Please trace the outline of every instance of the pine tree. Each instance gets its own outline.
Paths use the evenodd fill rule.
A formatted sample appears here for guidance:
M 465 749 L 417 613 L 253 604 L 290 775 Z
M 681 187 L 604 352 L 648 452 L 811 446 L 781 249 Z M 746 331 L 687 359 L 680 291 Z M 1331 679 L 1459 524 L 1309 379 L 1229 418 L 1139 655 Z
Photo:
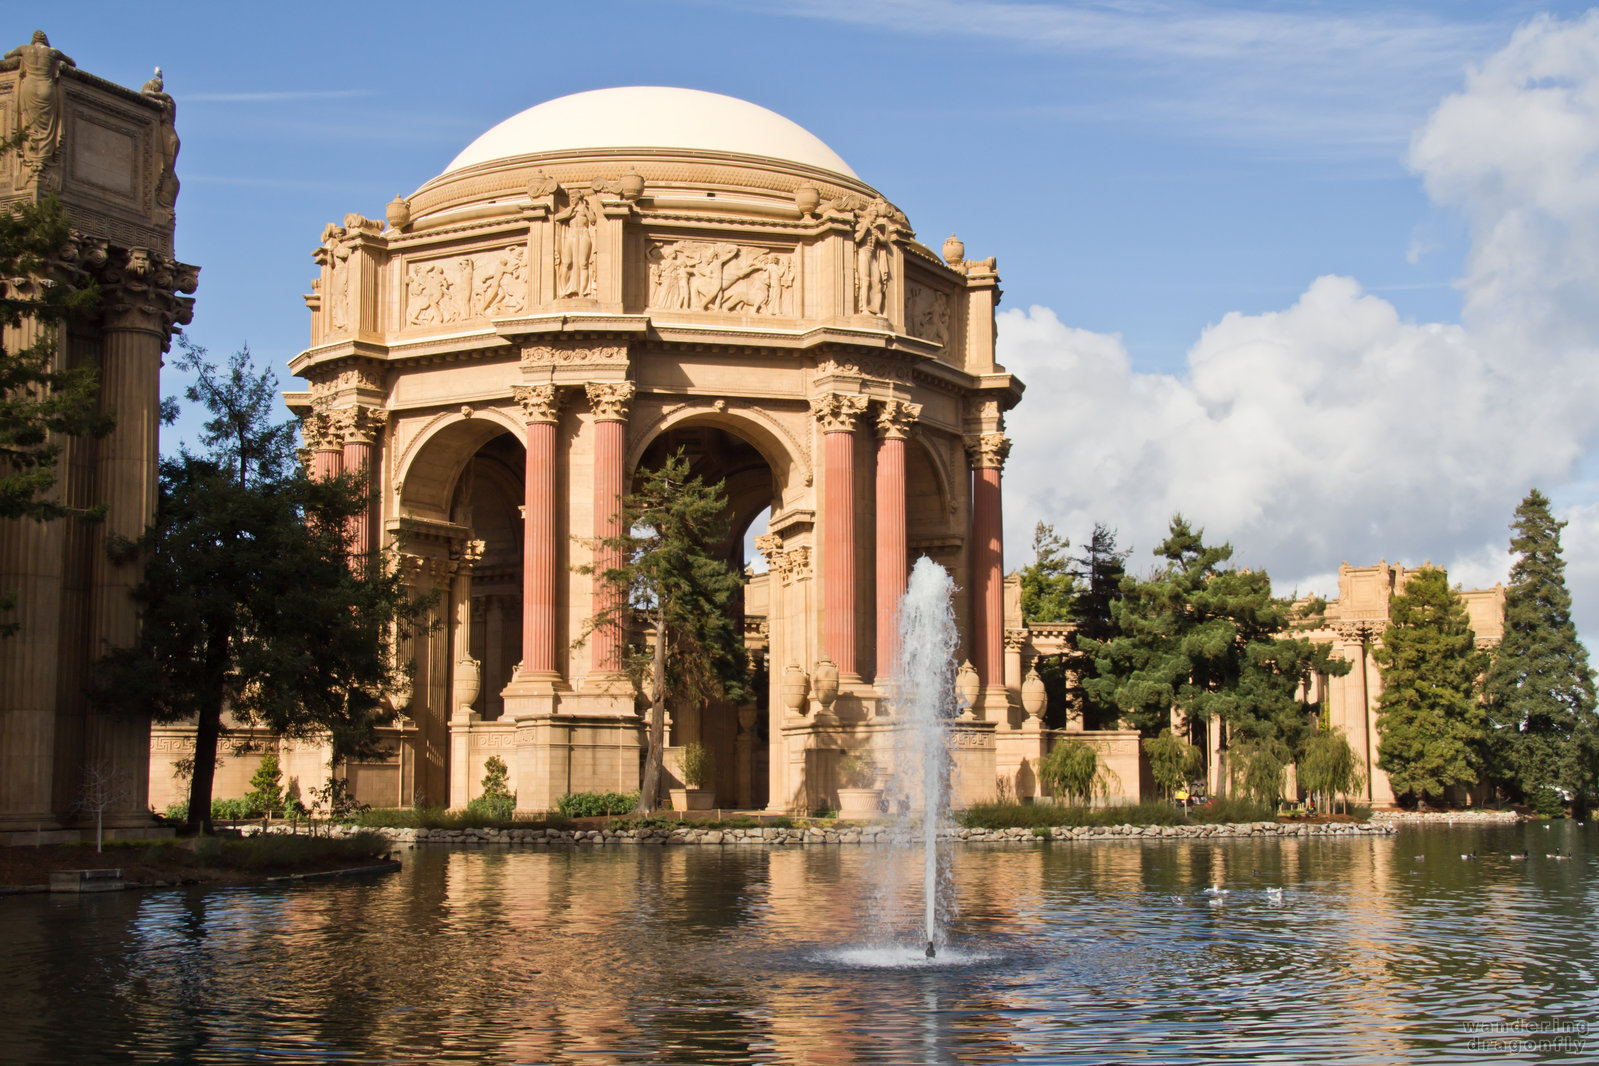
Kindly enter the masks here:
M 1487 718 L 1480 696 L 1479 680 L 1487 664 L 1486 656 L 1477 650 L 1463 598 L 1449 586 L 1445 571 L 1429 567 L 1410 574 L 1403 589 L 1390 597 L 1389 626 L 1373 657 L 1382 670 L 1383 689 L 1378 704 L 1378 766 L 1387 772 L 1395 795 L 1403 800 L 1440 796 L 1450 786 L 1477 783 L 1482 768 Z
M 1516 556 L 1505 597 L 1503 638 L 1489 668 L 1486 684 L 1488 712 L 1497 739 L 1502 740 L 1513 788 L 1529 803 L 1548 814 L 1559 808 L 1561 790 L 1592 800 L 1599 760 L 1599 724 L 1594 683 L 1585 647 L 1579 642 L 1571 616 L 1572 599 L 1566 585 L 1560 535 L 1564 523 L 1552 518 L 1549 500 L 1534 488 L 1516 509 L 1510 548 Z
M 1077 591 L 1066 552 L 1070 545 L 1070 541 L 1057 535 L 1052 526 L 1041 521 L 1036 524 L 1033 540 L 1034 562 L 1019 570 L 1022 615 L 1027 621 L 1062 622 L 1070 620 L 1072 603 Z
M 404 683 L 393 649 L 411 632 L 426 605 L 412 600 L 388 557 L 351 557 L 345 538 L 346 522 L 370 506 L 367 485 L 353 474 L 327 480 L 310 479 L 295 457 L 293 423 L 271 420 L 278 398 L 275 376 L 254 370 L 247 349 L 234 355 L 221 375 L 203 352 L 180 338 L 179 366 L 198 375 L 186 394 L 210 413 L 201 440 L 208 451 L 161 461 L 157 520 L 141 541 L 148 568 L 137 593 L 143 618 L 139 644 L 113 652 L 97 666 L 91 689 L 101 704 L 149 714 L 156 722 L 195 721 L 196 741 L 187 825 L 191 831 L 208 832 L 217 744 L 224 735 L 223 710 L 246 727 L 258 726 L 278 736 L 312 737 L 329 742 L 334 759 L 376 754 L 376 727 L 392 715 L 383 698 Z
M 634 651 L 627 666 L 635 678 L 649 677 L 653 696 L 648 727 L 648 749 L 637 813 L 648 813 L 658 806 L 665 744 L 665 709 L 668 701 L 679 707 L 701 705 L 715 698 L 738 700 L 744 697 L 748 668 L 735 604 L 744 580 L 718 549 L 728 538 L 728 506 L 722 483 L 710 485 L 691 473 L 689 461 L 680 449 L 656 469 L 642 472 L 633 491 L 621 504 L 626 534 L 598 542 L 621 556 L 621 564 L 595 575 L 617 591 L 616 606 L 587 620 L 584 637 L 601 627 L 628 629 L 636 612 L 647 618 L 652 634 L 651 645 Z M 589 566 L 579 572 L 596 573 Z
M 1093 677 L 1094 665 L 1091 657 L 1081 652 L 1081 641 L 1086 640 L 1101 642 L 1109 639 L 1115 634 L 1111 607 L 1121 596 L 1122 582 L 1126 575 L 1124 562 L 1128 553 L 1117 549 L 1115 532 L 1097 522 L 1083 553 L 1073 557 L 1071 570 L 1076 590 L 1070 605 L 1070 616 L 1076 627 L 1079 653 L 1071 662 L 1075 683 L 1069 686 L 1067 697 L 1082 707 L 1084 729 L 1114 728 L 1119 716 L 1115 706 L 1093 698 L 1083 684 L 1083 678 Z
M 1118 708 L 1131 725 L 1150 738 L 1166 728 L 1175 709 L 1187 724 L 1204 721 L 1220 731 L 1218 780 L 1224 789 L 1230 777 L 1225 761 L 1231 733 L 1265 751 L 1297 750 L 1309 728 L 1310 709 L 1302 700 L 1303 685 L 1312 673 L 1342 674 L 1350 667 L 1332 656 L 1329 648 L 1286 634 L 1297 617 L 1291 603 L 1273 597 L 1266 572 L 1225 567 L 1232 555 L 1230 544 L 1210 548 L 1179 514 L 1172 519 L 1168 538 L 1155 551 L 1166 562 L 1146 580 L 1127 578 L 1122 583 L 1122 597 L 1110 607 L 1116 635 L 1104 640 L 1083 639 L 1081 646 L 1094 659 L 1094 676 L 1083 681 L 1091 698 Z

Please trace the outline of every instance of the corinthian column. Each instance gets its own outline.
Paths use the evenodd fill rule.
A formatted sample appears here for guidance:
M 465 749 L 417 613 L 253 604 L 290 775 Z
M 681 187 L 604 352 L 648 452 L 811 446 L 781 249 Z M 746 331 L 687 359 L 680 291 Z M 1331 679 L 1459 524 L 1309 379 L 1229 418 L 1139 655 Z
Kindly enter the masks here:
M 558 570 L 556 496 L 556 441 L 561 398 L 556 385 L 513 386 L 513 395 L 522 408 L 526 426 L 526 454 L 524 524 L 523 652 L 522 673 L 524 678 L 558 679 L 556 646 Z
M 841 675 L 859 676 L 856 662 L 855 589 L 854 431 L 857 418 L 867 407 L 866 396 L 833 393 L 811 400 L 811 409 L 824 433 L 824 493 L 821 517 L 824 559 L 823 590 L 823 652 L 835 662 Z
M 629 405 L 636 391 L 632 381 L 586 383 L 586 391 L 595 419 L 595 452 L 593 474 L 593 528 L 595 573 L 591 596 L 592 617 L 611 617 L 623 601 L 624 593 L 601 579 L 604 571 L 620 567 L 623 561 L 621 549 L 604 545 L 602 541 L 621 537 L 625 531 L 621 505 L 625 487 L 625 451 Z M 614 675 L 621 672 L 625 633 L 621 625 L 603 625 L 591 635 L 591 671 L 597 675 Z
M 137 541 L 154 520 L 158 493 L 159 370 L 175 324 L 188 322 L 192 316 L 192 300 L 175 297 L 174 290 L 194 291 L 197 271 L 142 248 L 112 254 L 103 275 L 102 321 L 103 343 L 100 371 L 100 407 L 115 418 L 115 429 L 99 442 L 95 474 L 97 495 L 107 510 L 94 554 L 92 652 L 96 657 L 112 649 L 132 646 L 138 640 L 138 611 L 132 593 L 143 572 L 137 553 L 109 550 L 113 544 Z M 142 819 L 147 813 L 149 722 L 129 716 L 107 714 L 91 707 L 85 719 L 83 765 L 112 775 L 119 798 L 119 820 Z
M 911 425 L 920 417 L 921 405 L 887 400 L 880 407 L 877 421 L 878 443 L 875 488 L 876 535 L 875 540 L 876 585 L 876 679 L 880 682 L 891 675 L 897 650 L 899 605 L 907 586 L 908 566 L 905 468 L 905 441 Z
M 309 469 L 313 479 L 324 480 L 337 476 L 343 469 L 343 440 L 335 425 L 325 399 L 317 402 L 312 412 L 302 421 L 302 436 L 306 450 L 309 454 Z
M 973 635 L 974 663 L 983 687 L 1003 685 L 1003 571 L 1001 470 L 1011 444 L 1002 433 L 984 433 L 968 441 L 968 449 L 973 469 L 973 523 L 971 556 L 973 580 Z
M 366 476 L 368 493 L 373 492 L 376 483 L 375 470 L 376 441 L 382 425 L 382 413 L 371 408 L 355 406 L 337 411 L 337 425 L 342 438 L 342 470 Z M 366 509 L 350 520 L 347 538 L 352 555 L 362 556 L 376 550 L 377 500 L 374 492 Z

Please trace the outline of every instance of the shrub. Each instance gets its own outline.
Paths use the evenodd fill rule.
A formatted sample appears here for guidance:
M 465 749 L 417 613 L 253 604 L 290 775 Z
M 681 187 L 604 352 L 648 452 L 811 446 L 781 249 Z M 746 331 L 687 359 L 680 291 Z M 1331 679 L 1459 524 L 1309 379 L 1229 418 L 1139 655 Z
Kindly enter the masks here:
M 1243 823 L 1275 820 L 1275 806 L 1261 803 L 1246 797 L 1218 797 L 1205 804 L 1195 806 L 1191 812 L 1192 821 L 1207 824 Z
M 313 801 L 312 812 L 326 811 L 330 819 L 338 821 L 348 821 L 361 812 L 370 809 L 370 805 L 359 803 L 350 791 L 347 780 L 330 777 L 324 786 L 312 790 Z
M 861 749 L 848 754 L 841 760 L 839 768 L 842 787 L 864 789 L 873 787 L 877 778 L 878 768 L 869 750 Z
M 242 797 L 238 798 L 214 798 L 212 802 L 211 815 L 212 821 L 234 821 L 252 818 L 253 811 L 249 799 Z
M 178 824 L 186 824 L 187 820 L 189 804 L 187 800 L 171 803 L 165 809 L 162 816 L 167 822 Z
M 1167 728 L 1156 737 L 1142 740 L 1142 747 L 1150 763 L 1152 777 L 1167 799 L 1180 787 L 1197 776 L 1203 764 L 1201 751 L 1171 729 Z
M 606 793 L 584 792 L 566 794 L 558 799 L 557 806 L 559 813 L 569 818 L 610 816 L 627 814 L 636 807 L 639 797 L 639 793 Z
M 516 805 L 516 796 L 507 788 L 508 767 L 498 755 L 488 757 L 484 764 L 485 774 L 481 781 L 482 793 L 467 804 L 466 815 L 497 821 L 509 821 L 513 816 Z
M 703 743 L 696 741 L 687 745 L 683 750 L 681 758 L 681 773 L 686 788 L 699 789 L 708 786 L 714 778 L 714 755 Z
M 279 813 L 285 803 L 281 783 L 281 769 L 276 752 L 268 752 L 263 757 L 250 781 L 251 791 L 244 797 L 250 809 L 251 816 L 270 815 Z
M 1059 741 L 1040 763 L 1040 780 L 1056 795 L 1087 804 L 1096 794 L 1102 795 L 1106 792 L 1105 775 L 1108 769 L 1100 767 L 1096 748 L 1078 738 Z

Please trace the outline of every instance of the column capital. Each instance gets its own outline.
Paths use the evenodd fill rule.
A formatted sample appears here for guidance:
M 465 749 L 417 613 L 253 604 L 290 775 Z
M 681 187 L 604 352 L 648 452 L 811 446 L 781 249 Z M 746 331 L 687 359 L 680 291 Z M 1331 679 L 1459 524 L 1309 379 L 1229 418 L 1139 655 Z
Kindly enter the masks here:
M 630 404 L 636 393 L 636 386 L 631 380 L 609 382 L 587 382 L 584 386 L 595 420 L 624 422 L 628 420 Z
M 342 436 L 335 425 L 332 415 L 325 404 L 315 404 L 312 410 L 300 419 L 300 430 L 304 447 L 311 451 L 326 451 L 342 449 Z
M 358 405 L 338 409 L 331 413 L 332 428 L 341 437 L 344 444 L 364 444 L 369 445 L 375 443 L 384 423 L 384 413 L 374 408 Z
M 524 419 L 529 424 L 558 422 L 560 409 L 564 399 L 559 388 L 551 383 L 540 385 L 520 385 L 512 387 L 512 396 L 522 408 Z
M 979 469 L 1002 469 L 1010 450 L 1011 442 L 1003 433 L 983 433 L 966 439 L 966 448 L 972 467 Z
M 886 400 L 879 403 L 877 415 L 877 432 L 882 439 L 903 439 L 907 437 L 913 424 L 919 420 L 923 405 L 896 400 Z
M 158 336 L 165 351 L 173 331 L 192 320 L 194 299 L 177 293 L 192 293 L 197 288 L 199 268 L 181 263 L 149 248 L 91 247 L 82 258 L 101 287 L 101 315 L 104 328 L 113 331 L 143 332 Z
M 848 433 L 853 431 L 860 415 L 864 413 L 868 405 L 868 399 L 865 395 L 839 393 L 835 392 L 812 398 L 810 402 L 811 413 L 822 427 L 824 433 Z

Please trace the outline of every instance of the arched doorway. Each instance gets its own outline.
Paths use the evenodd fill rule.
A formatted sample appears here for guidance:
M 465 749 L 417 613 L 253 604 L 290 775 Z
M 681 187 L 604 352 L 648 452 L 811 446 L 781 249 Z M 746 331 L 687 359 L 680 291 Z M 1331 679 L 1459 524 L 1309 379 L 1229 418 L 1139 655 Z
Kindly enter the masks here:
M 782 486 L 777 473 L 757 446 L 727 423 L 690 418 L 658 434 L 643 451 L 635 471 L 651 470 L 679 451 L 689 460 L 691 471 L 709 484 L 721 483 L 727 499 L 728 534 L 713 550 L 734 569 L 747 575 L 744 595 L 735 603 L 750 658 L 749 699 L 739 704 L 717 699 L 704 707 L 675 709 L 668 741 L 669 749 L 699 741 L 712 752 L 715 765 L 714 788 L 718 807 L 765 808 L 770 798 L 769 755 L 771 736 L 767 639 L 773 619 L 767 615 L 767 574 L 751 572 L 746 546 L 751 526 L 782 507 Z

